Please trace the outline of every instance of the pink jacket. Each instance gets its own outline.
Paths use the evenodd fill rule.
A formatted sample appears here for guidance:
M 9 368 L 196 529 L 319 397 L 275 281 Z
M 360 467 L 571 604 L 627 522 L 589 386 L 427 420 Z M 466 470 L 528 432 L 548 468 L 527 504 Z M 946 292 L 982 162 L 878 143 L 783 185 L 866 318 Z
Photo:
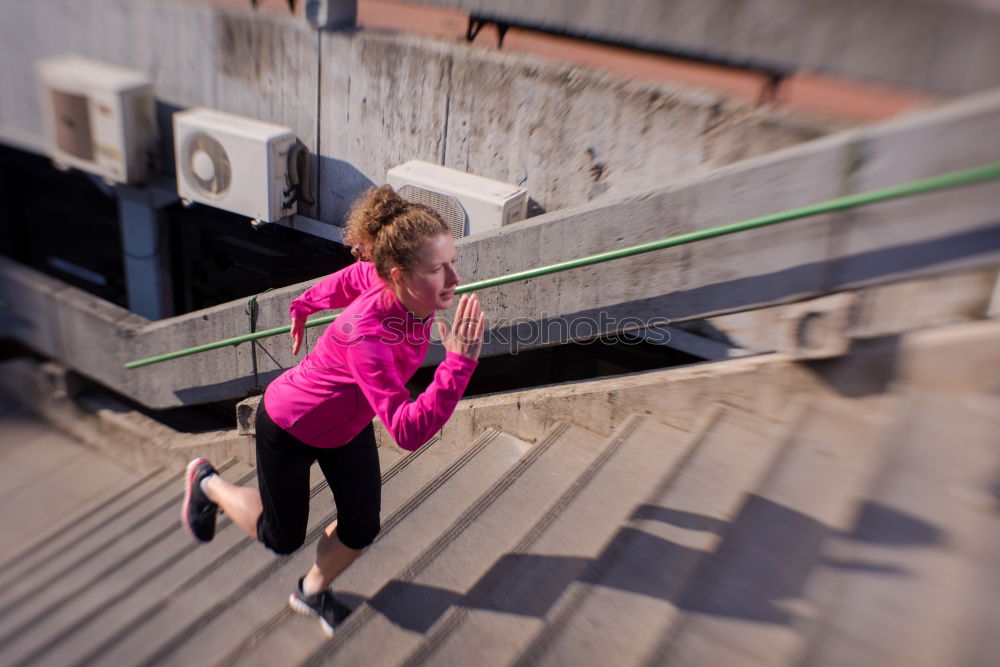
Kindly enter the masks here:
M 447 351 L 445 361 L 440 364 L 429 387 L 413 402 L 405 385 L 423 361 L 429 345 L 433 316 L 422 321 L 407 311 L 385 285 L 370 262 L 358 262 L 319 281 L 290 304 L 290 317 L 299 318 L 324 309 L 345 308 L 319 338 L 313 350 L 296 366 L 283 373 L 267 387 L 263 400 L 268 414 L 276 424 L 306 444 L 323 448 L 338 447 L 350 441 L 377 415 L 400 447 L 413 451 L 429 440 L 449 419 L 466 388 L 478 361 Z

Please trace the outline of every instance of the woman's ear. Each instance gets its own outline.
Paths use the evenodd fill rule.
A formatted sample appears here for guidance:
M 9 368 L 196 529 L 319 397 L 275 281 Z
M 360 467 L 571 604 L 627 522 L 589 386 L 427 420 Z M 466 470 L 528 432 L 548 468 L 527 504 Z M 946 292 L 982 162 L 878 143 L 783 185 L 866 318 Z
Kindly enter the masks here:
M 390 276 L 391 280 L 394 284 L 398 284 L 402 283 L 404 275 L 404 271 L 398 266 L 394 266 L 390 268 Z

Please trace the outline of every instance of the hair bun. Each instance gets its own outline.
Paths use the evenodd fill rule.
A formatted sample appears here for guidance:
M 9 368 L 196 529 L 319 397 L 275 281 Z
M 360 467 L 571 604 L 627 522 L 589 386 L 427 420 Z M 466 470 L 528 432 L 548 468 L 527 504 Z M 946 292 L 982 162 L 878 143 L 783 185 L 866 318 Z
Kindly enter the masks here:
M 367 189 L 353 204 L 348 215 L 343 239 L 358 259 L 372 262 L 381 278 L 389 283 L 391 276 L 391 269 L 395 266 L 407 271 L 412 270 L 424 240 L 443 234 L 450 234 L 449 230 L 440 216 L 429 206 L 403 199 L 388 185 Z
M 390 224 L 406 209 L 408 202 L 402 198 L 387 184 L 374 189 L 371 193 L 367 210 L 366 230 L 375 237 L 380 231 Z

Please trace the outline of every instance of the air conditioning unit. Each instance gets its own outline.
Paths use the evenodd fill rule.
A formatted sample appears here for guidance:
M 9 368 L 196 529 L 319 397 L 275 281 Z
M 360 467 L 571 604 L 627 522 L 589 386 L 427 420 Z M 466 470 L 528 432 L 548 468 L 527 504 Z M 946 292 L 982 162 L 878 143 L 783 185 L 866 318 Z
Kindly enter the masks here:
M 388 170 L 387 175 L 388 184 L 405 199 L 426 204 L 441 214 L 455 238 L 459 238 L 498 228 L 526 218 L 527 209 L 527 192 L 525 188 L 470 174 L 459 170 L 417 160 L 413 160 Z
M 173 118 L 177 187 L 178 194 L 184 201 L 200 203 L 247 216 L 259 222 L 274 222 L 295 213 L 297 209 L 296 176 L 293 172 L 297 153 L 304 149 L 289 128 L 207 108 L 194 108 L 174 114 Z
M 51 157 L 58 166 L 65 168 L 73 167 L 99 176 L 109 183 L 134 183 L 145 179 L 152 165 L 157 144 L 157 131 L 154 112 L 154 99 L 151 80 L 145 73 L 73 55 L 64 55 L 43 59 L 37 63 L 44 125 Z

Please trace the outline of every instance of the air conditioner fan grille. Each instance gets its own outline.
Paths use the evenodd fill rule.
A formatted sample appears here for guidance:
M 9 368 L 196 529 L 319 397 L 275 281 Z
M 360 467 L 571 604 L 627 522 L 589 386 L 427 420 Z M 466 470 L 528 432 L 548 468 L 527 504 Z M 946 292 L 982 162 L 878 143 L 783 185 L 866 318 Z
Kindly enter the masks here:
M 186 141 L 182 161 L 182 166 L 185 178 L 197 188 L 207 195 L 217 197 L 225 193 L 230 186 L 232 179 L 232 171 L 229 157 L 221 143 L 210 135 L 203 132 L 192 134 Z M 198 174 L 194 162 L 199 155 L 207 156 L 211 162 L 211 175 L 207 179 Z
M 398 194 L 406 200 L 426 205 L 432 208 L 441 216 L 451 232 L 453 238 L 457 239 L 465 236 L 467 217 L 466 213 L 460 202 L 453 196 L 437 192 L 407 183 L 398 189 Z

